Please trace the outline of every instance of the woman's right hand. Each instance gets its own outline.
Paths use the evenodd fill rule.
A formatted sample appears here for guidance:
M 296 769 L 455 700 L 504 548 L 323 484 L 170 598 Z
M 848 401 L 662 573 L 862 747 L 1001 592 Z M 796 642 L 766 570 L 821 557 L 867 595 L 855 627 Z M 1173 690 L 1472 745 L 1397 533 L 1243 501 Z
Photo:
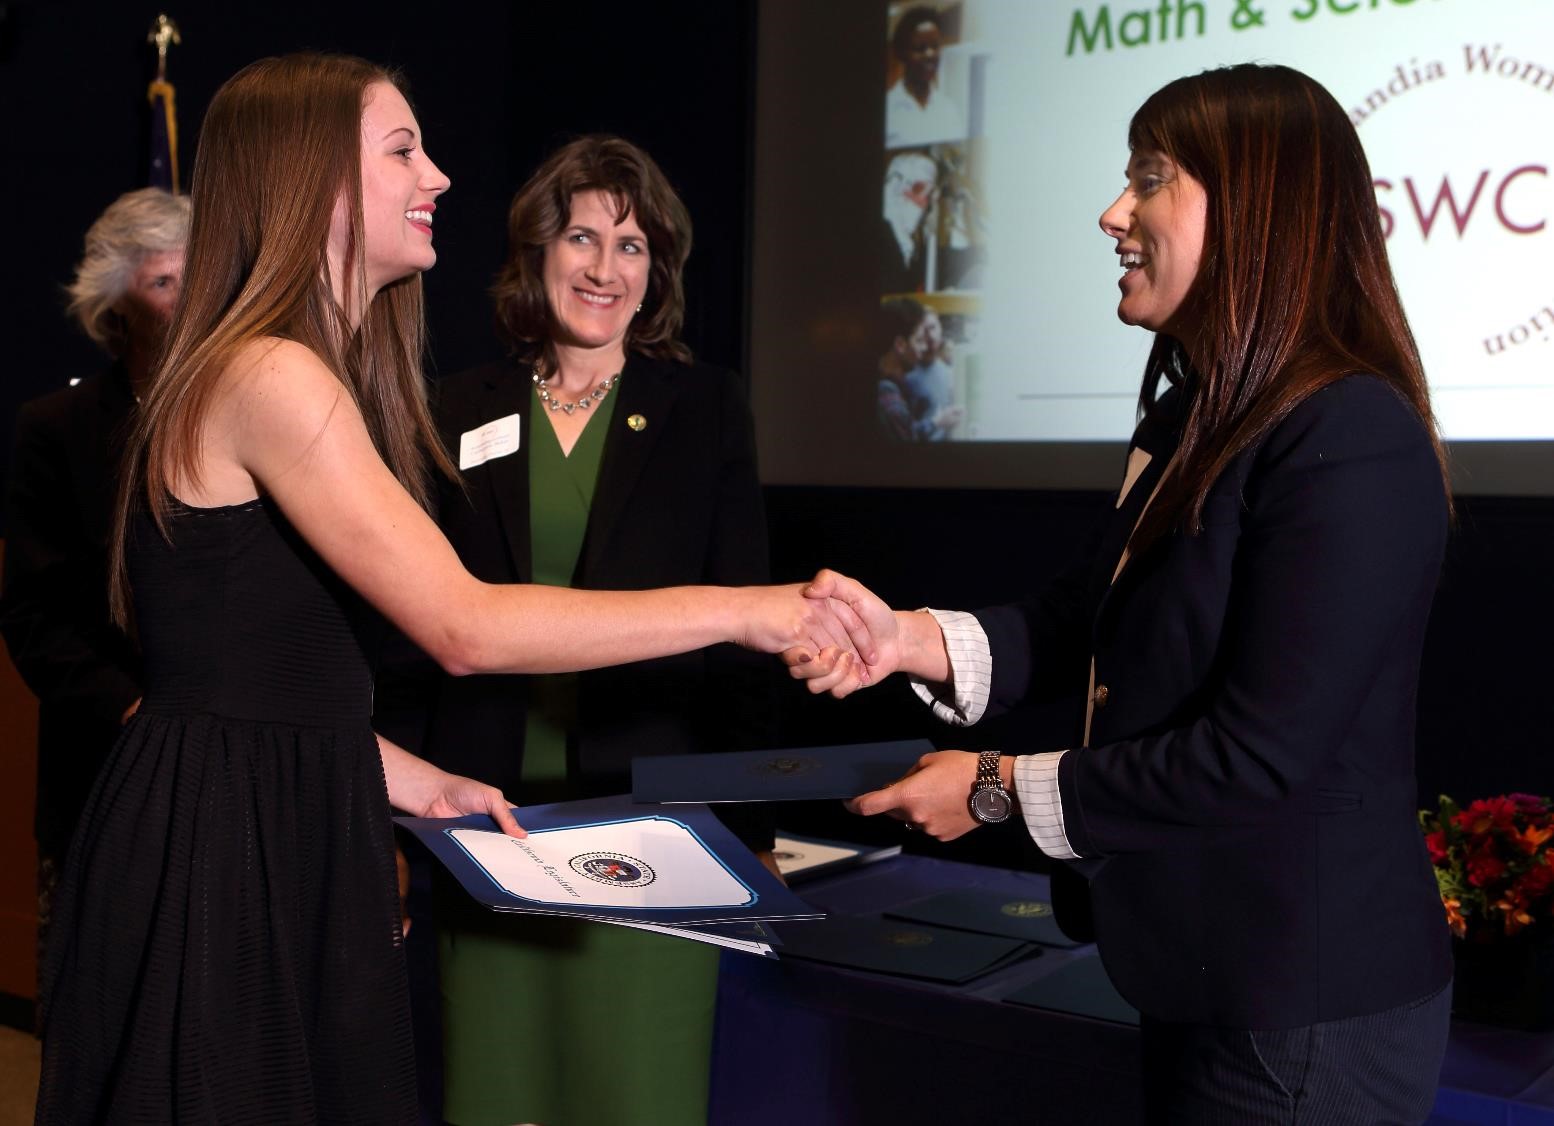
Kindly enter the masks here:
M 737 588 L 743 603 L 739 606 L 740 630 L 735 639 L 743 647 L 767 653 L 781 654 L 788 663 L 843 660 L 849 664 L 857 664 L 860 657 L 867 663 L 874 661 L 877 647 L 865 623 L 844 600 L 816 596 L 811 589 L 813 583 L 778 586 Z
M 843 651 L 809 654 L 797 649 L 785 651 L 781 657 L 794 678 L 806 681 L 809 691 L 814 694 L 829 692 L 834 698 L 842 698 L 861 688 L 878 682 L 899 669 L 902 663 L 900 617 L 870 590 L 851 578 L 829 570 L 822 570 L 804 588 L 805 596 L 818 603 L 841 605 L 867 632 L 873 646 L 861 659 Z

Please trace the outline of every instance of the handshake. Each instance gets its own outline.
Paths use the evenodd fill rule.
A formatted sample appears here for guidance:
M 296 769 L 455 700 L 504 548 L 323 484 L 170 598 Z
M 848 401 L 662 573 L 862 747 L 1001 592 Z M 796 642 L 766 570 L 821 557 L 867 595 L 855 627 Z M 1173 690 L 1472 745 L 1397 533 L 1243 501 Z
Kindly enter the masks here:
M 744 641 L 752 647 L 778 652 L 793 677 L 807 682 L 808 690 L 841 698 L 899 671 L 929 683 L 942 684 L 952 679 L 943 631 L 930 613 L 894 611 L 858 581 L 825 569 L 807 583 L 797 587 L 759 588 L 773 594 L 796 591 L 803 600 L 801 643 L 782 646 L 756 644 L 753 635 Z M 853 797 L 845 806 L 863 816 L 886 815 L 938 839 L 951 841 L 978 826 L 967 803 L 980 778 L 977 753 L 950 749 L 924 755 L 901 779 L 886 787 Z M 998 759 L 999 787 L 1007 800 L 1014 787 L 1012 758 Z
M 747 588 L 746 593 L 763 601 L 752 608 L 738 642 L 749 648 L 778 653 L 794 678 L 806 681 L 810 692 L 841 698 L 901 671 L 933 683 L 947 680 L 950 672 L 941 631 L 932 617 L 925 613 L 894 611 L 861 583 L 833 571 L 823 570 L 805 585 L 767 588 Z M 801 600 L 795 609 L 791 600 L 795 592 Z

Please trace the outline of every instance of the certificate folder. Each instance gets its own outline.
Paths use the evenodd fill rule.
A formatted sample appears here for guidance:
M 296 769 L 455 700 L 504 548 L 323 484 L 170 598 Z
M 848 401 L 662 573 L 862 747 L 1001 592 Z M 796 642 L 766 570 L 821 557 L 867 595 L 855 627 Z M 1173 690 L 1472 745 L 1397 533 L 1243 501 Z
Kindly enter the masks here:
M 623 796 L 526 807 L 513 811 L 529 834 L 527 838 L 507 838 L 484 814 L 454 819 L 395 818 L 416 835 L 476 901 L 496 911 L 548 915 L 668 928 L 695 928 L 701 925 L 819 918 L 820 914 L 788 891 L 704 806 L 678 807 L 672 815 L 642 811 Z M 705 942 L 720 937 L 745 941 L 744 937 L 714 929 L 712 936 L 685 934 Z
M 1098 956 L 1083 956 L 1004 998 L 1008 1002 L 1038 1008 L 1085 1016 L 1125 1024 L 1139 1024 L 1139 1014 L 1115 989 Z
M 1064 935 L 1057 925 L 1049 902 L 977 888 L 965 888 L 928 897 L 892 908 L 887 913 L 889 917 L 1022 940 L 1059 948 L 1071 948 L 1081 945 Z
M 779 925 L 784 957 L 793 957 L 901 976 L 959 984 L 1008 965 L 1015 960 L 1040 952 L 1038 947 L 1020 941 L 898 921 L 876 916 L 834 916 L 799 926 Z
M 729 802 L 846 799 L 880 788 L 900 779 L 921 756 L 935 749 L 929 741 L 923 739 L 783 750 L 643 757 L 632 760 L 632 797 L 639 803 Z
M 901 845 L 880 846 L 791 835 L 779 830 L 775 838 L 773 856 L 783 877 L 790 885 L 820 876 L 894 857 L 901 853 Z

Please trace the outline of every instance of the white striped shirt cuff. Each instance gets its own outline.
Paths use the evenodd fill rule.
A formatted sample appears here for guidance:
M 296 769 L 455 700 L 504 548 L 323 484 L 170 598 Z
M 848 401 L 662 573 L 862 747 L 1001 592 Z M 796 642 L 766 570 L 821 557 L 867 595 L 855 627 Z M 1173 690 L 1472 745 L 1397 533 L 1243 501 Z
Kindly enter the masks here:
M 1066 751 L 1017 756 L 1015 760 L 1014 779 L 1016 793 L 1027 829 L 1035 842 L 1045 854 L 1056 859 L 1078 859 L 1079 855 L 1072 848 L 1067 837 L 1058 780 L 1059 762 Z
M 985 632 L 974 615 L 968 612 L 927 609 L 939 624 L 944 637 L 951 674 L 947 685 L 931 685 L 917 678 L 910 678 L 911 687 L 941 721 L 954 726 L 968 726 L 980 721 L 987 708 L 991 678 L 990 646 Z M 935 688 L 948 691 L 951 696 L 947 699 L 935 692 Z

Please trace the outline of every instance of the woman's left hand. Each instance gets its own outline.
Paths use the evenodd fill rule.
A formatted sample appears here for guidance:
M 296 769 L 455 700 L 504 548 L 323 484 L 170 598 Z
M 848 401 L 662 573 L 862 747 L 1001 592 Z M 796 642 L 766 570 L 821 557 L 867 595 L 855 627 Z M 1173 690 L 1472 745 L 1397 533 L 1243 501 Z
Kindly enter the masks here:
M 482 813 L 491 817 L 504 834 L 522 838 L 527 835 L 512 814 L 510 804 L 499 789 L 466 777 L 450 774 L 405 750 L 382 735 L 377 735 L 390 805 L 419 817 L 446 818 Z
M 491 817 L 505 835 L 524 838 L 527 834 L 513 816 L 510 804 L 499 789 L 467 777 L 444 773 L 440 788 L 432 792 L 421 816 L 436 818 L 458 817 L 470 814 L 484 813 Z
M 886 814 L 941 841 L 953 840 L 980 825 L 970 814 L 969 797 L 977 772 L 978 755 L 973 752 L 950 750 L 925 754 L 902 779 L 882 789 L 863 794 L 845 803 L 849 811 L 866 816 Z

